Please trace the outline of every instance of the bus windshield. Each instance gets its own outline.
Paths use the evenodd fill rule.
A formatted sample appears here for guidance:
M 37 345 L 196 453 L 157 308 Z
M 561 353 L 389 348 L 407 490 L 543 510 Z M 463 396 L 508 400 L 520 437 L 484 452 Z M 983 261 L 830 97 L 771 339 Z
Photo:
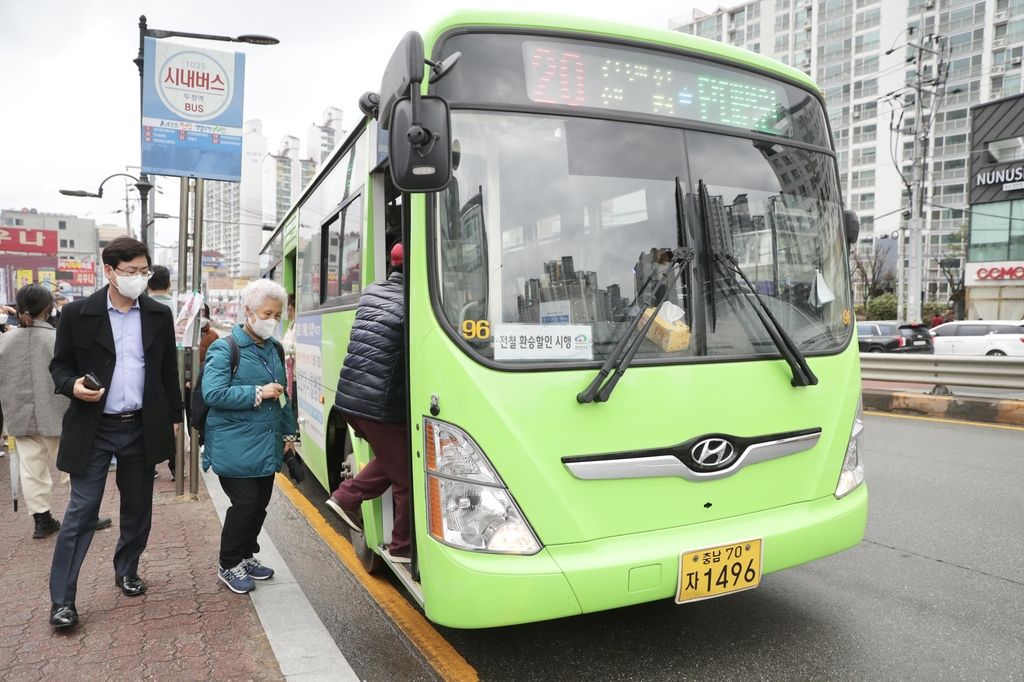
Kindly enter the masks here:
M 535 363 L 596 362 L 605 359 L 621 336 L 654 310 L 648 308 L 665 293 L 662 275 L 676 246 L 693 246 L 699 255 L 670 293 L 636 358 L 638 362 L 683 362 L 696 357 L 778 356 L 778 350 L 744 296 L 745 285 L 704 253 L 730 252 L 799 349 L 805 353 L 835 352 L 844 348 L 851 330 L 847 266 L 843 249 L 839 198 L 833 159 L 828 154 L 760 140 L 634 123 L 553 116 L 463 111 L 452 112 L 453 135 L 459 154 L 452 184 L 437 196 L 434 253 L 436 302 L 453 335 L 480 358 L 512 366 Z M 697 201 L 700 181 L 707 188 L 704 202 Z

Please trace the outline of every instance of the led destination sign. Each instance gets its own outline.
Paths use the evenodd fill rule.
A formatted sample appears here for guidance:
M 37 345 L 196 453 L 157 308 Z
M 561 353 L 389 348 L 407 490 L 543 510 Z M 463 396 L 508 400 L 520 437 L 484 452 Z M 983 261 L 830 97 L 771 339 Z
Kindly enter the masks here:
M 591 44 L 584 45 L 527 40 L 523 43 L 528 97 L 534 102 L 568 106 L 596 107 L 715 123 L 777 135 L 784 134 L 790 107 L 786 90 L 781 83 L 706 62 Z

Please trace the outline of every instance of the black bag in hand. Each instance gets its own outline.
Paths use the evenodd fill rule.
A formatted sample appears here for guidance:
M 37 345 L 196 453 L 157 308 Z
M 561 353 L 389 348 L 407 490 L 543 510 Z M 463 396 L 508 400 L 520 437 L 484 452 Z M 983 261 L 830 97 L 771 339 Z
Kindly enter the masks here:
M 305 478 L 305 469 L 302 461 L 298 455 L 294 450 L 285 454 L 284 464 L 287 465 L 290 478 L 297 483 L 302 483 Z

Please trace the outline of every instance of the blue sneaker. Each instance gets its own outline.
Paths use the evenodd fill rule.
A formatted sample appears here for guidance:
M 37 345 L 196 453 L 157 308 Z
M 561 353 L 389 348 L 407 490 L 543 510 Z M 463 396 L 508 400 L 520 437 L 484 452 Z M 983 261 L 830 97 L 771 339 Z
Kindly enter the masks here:
M 255 580 L 265 580 L 273 577 L 274 573 L 273 569 L 263 565 L 258 559 L 251 557 L 242 562 L 249 577 Z
M 223 582 L 234 592 L 238 594 L 244 594 L 254 589 L 255 585 L 254 581 L 248 574 L 246 570 L 245 562 L 244 562 L 230 569 L 219 568 L 218 573 L 219 578 Z

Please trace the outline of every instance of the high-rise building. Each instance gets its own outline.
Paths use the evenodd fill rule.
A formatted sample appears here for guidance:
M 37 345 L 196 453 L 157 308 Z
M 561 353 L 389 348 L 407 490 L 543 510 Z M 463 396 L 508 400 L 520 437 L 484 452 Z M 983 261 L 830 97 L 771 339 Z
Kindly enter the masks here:
M 262 246 L 263 216 L 263 161 L 267 153 L 267 139 L 262 133 L 262 123 L 258 120 L 245 121 L 243 129 L 241 182 L 206 181 L 205 188 L 203 247 L 224 254 L 231 277 L 254 276 L 258 274 L 259 253 Z
M 824 91 L 838 159 L 845 202 L 860 215 L 862 247 L 874 248 L 877 238 L 905 228 L 904 210 L 911 207 L 905 181 L 912 181 L 913 133 L 928 137 L 925 152 L 925 217 L 922 240 L 924 300 L 945 302 L 951 293 L 939 261 L 948 261 L 967 219 L 967 192 L 969 185 L 969 108 L 978 103 L 1020 93 L 1024 39 L 1024 3 L 1020 0 L 822 0 L 757 0 L 706 13 L 695 10 L 692 17 L 669 21 L 670 29 L 741 47 L 771 57 L 813 76 Z M 915 65 L 907 41 L 917 43 L 934 33 L 948 38 L 946 89 L 943 97 L 922 97 L 924 121 L 914 122 Z M 929 80 L 938 73 L 938 56 L 924 52 L 922 71 Z M 939 44 L 931 42 L 926 46 L 937 51 Z
M 342 142 L 346 133 L 342 128 L 342 110 L 334 107 L 327 107 L 322 116 L 322 125 L 314 124 L 307 130 L 307 148 L 306 157 L 313 160 L 319 165 L 329 156 L 336 146 Z
M 302 192 L 316 174 L 318 162 L 312 158 L 302 158 L 299 138 L 288 135 L 282 139 L 275 154 L 268 154 L 263 160 L 263 193 L 262 197 L 264 221 L 274 226 L 285 217 L 292 206 L 299 198 Z

